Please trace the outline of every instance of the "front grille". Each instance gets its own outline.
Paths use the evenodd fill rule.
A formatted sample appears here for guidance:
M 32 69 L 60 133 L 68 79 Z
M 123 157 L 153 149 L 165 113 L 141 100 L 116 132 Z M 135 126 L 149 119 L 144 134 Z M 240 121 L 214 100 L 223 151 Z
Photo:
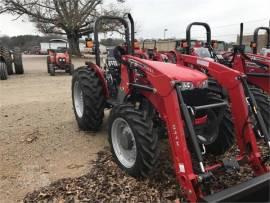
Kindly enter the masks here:
M 207 89 L 194 89 L 192 90 L 182 91 L 182 93 L 185 103 L 189 106 L 197 106 L 206 105 L 208 103 L 208 99 L 207 96 L 208 92 Z

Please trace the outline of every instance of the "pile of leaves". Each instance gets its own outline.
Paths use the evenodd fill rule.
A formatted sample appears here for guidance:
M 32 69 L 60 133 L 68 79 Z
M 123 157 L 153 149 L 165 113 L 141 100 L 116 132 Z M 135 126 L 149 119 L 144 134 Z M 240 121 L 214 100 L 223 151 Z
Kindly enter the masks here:
M 168 147 L 163 147 L 160 158 L 160 163 L 154 173 L 147 179 L 136 179 L 127 175 L 115 163 L 108 148 L 98 153 L 97 159 L 93 162 L 93 166 L 90 172 L 83 176 L 76 178 L 68 178 L 57 181 L 48 186 L 28 194 L 24 199 L 24 203 L 40 202 L 44 203 L 67 202 L 178 202 L 184 200 L 182 191 L 176 180 L 171 161 L 169 157 L 169 151 Z M 210 191 L 216 192 L 252 178 L 253 174 L 249 167 L 242 166 L 238 172 L 234 171 L 216 176 L 214 178 L 209 184 Z M 224 156 L 229 157 L 238 152 L 237 148 L 233 148 Z M 208 157 L 208 164 L 212 161 L 215 162 L 217 158 L 224 158 L 222 157 Z
M 175 178 L 170 160 L 168 158 L 168 154 L 164 153 L 161 154 L 161 162 L 159 167 L 158 165 L 156 172 L 146 179 L 139 180 L 129 176 L 122 171 L 113 160 L 111 153 L 107 147 L 104 151 L 99 152 L 96 161 L 92 162 L 93 166 L 90 172 L 83 176 L 76 178 L 70 178 L 62 179 L 53 183 L 47 187 L 42 188 L 29 194 L 24 198 L 24 202 L 30 203 L 33 202 L 57 202 L 64 200 L 63 202 L 102 202 L 106 201 L 117 202 L 129 201 L 134 202 L 144 202 L 148 201 L 155 202 L 163 202 L 166 200 L 174 200 L 181 197 L 180 190 Z

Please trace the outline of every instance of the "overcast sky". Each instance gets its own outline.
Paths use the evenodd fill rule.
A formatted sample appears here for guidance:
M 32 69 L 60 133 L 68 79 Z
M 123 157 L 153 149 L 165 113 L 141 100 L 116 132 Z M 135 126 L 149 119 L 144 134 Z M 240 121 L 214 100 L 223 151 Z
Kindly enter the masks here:
M 127 7 L 131 8 L 131 12 L 136 22 L 139 26 L 139 32 L 137 37 L 150 38 L 163 38 L 165 28 L 169 30 L 166 33 L 166 37 L 172 37 L 181 38 L 185 36 L 185 29 L 188 24 L 195 21 L 207 22 L 211 26 L 213 39 L 220 39 L 228 41 L 234 41 L 239 30 L 239 26 L 240 22 L 244 22 L 244 33 L 251 34 L 256 27 L 261 26 L 269 26 L 270 14 L 270 0 L 127 0 L 126 5 Z M 0 15 L 0 35 L 8 35 L 13 36 L 25 34 L 39 34 L 32 23 L 28 22 L 26 18 L 13 21 L 14 16 L 8 15 Z M 204 32 L 201 28 L 195 27 L 192 34 L 195 38 L 200 38 L 204 37 Z M 104 5 L 114 0 L 104 0 Z

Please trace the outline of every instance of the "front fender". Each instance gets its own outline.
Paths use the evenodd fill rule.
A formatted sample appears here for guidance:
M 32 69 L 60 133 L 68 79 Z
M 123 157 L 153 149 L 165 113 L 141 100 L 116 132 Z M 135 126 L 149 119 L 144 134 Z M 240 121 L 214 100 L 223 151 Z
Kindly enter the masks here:
M 102 83 L 104 92 L 104 94 L 108 99 L 109 95 L 109 94 L 106 80 L 104 76 L 104 72 L 100 67 L 95 64 L 91 62 L 86 62 L 86 65 L 90 68 L 94 70 L 97 74 Z

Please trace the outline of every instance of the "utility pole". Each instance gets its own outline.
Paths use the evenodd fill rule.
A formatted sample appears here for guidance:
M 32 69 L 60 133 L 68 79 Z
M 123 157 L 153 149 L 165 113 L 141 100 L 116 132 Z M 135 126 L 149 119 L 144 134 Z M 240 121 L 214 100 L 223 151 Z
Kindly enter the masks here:
M 168 30 L 166 27 L 164 30 L 164 41 L 166 38 L 166 33 Z

